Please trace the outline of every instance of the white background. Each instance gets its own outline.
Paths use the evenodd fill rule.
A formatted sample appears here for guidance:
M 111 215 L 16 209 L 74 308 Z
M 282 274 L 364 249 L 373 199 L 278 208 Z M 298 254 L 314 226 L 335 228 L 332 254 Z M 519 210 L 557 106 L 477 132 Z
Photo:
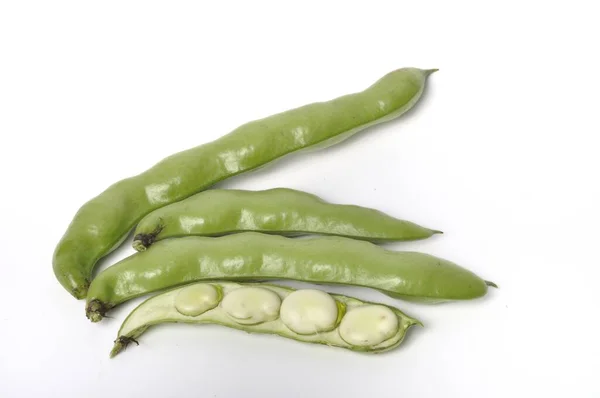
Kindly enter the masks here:
M 594 2 L 458 1 L 272 2 L 4 1 L 0 7 L 0 248 L 0 397 L 416 397 L 599 396 L 600 347 L 598 342 L 599 216 L 598 152 L 599 32 Z M 52 252 L 78 207 L 116 181 L 143 171 L 170 154 L 217 138 L 243 123 L 304 104 L 362 90 L 390 70 L 405 66 L 438 68 L 421 103 L 404 118 L 362 133 L 330 150 L 290 157 L 267 169 L 227 181 L 219 186 L 255 189 L 284 186 L 312 192 L 332 202 L 361 204 L 444 231 L 445 235 L 421 242 L 390 245 L 394 249 L 420 250 L 451 259 L 500 285 L 483 300 L 434 306 L 403 303 L 366 289 L 334 288 L 328 289 L 397 305 L 422 320 L 426 327 L 412 330 L 402 347 L 386 355 L 370 356 L 268 336 L 256 336 L 216 326 L 162 326 L 146 333 L 137 346 L 110 361 L 108 354 L 120 323 L 139 300 L 128 302 L 101 324 L 92 324 L 84 317 L 84 302 L 74 300 L 55 280 L 51 265 Z M 100 270 L 132 252 L 130 241 L 100 264 Z

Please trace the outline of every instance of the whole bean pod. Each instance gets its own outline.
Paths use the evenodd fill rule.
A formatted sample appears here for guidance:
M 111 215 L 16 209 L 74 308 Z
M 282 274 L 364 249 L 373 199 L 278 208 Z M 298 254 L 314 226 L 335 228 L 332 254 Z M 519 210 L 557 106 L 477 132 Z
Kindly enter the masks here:
M 108 310 L 130 299 L 167 288 L 198 281 L 217 280 L 229 280 L 248 281 L 282 279 L 328 284 L 356 285 L 377 289 L 390 296 L 414 301 L 435 302 L 473 299 L 486 295 L 488 283 L 468 270 L 448 261 L 424 253 L 390 251 L 369 242 L 342 237 L 318 236 L 298 239 L 252 232 L 246 232 L 217 238 L 191 236 L 157 242 L 148 250 L 131 255 L 100 273 L 91 284 L 87 297 L 86 316 L 94 322 L 100 321 Z
M 156 209 L 183 199 L 229 177 L 264 166 L 286 155 L 308 148 L 323 148 L 337 143 L 366 128 L 398 117 L 411 108 L 421 97 L 427 78 L 435 70 L 423 70 L 415 68 L 402 68 L 389 73 L 361 92 L 347 95 L 329 101 L 310 104 L 242 125 L 228 134 L 212 142 L 172 155 L 141 174 L 117 182 L 82 206 L 75 215 L 56 248 L 53 257 L 53 270 L 59 282 L 76 298 L 84 298 L 91 280 L 93 268 L 98 260 L 116 248 L 141 218 Z
M 135 229 L 133 247 L 139 251 L 145 250 L 153 243 L 162 239 L 192 235 L 203 236 L 218 236 L 245 231 L 252 231 L 290 236 L 310 234 L 336 235 L 375 242 L 416 240 L 428 238 L 441 231 L 428 229 L 411 222 L 392 217 L 377 210 L 353 205 L 331 204 L 312 194 L 287 188 L 276 188 L 262 191 L 228 190 L 217 189 L 202 192 L 182 201 L 155 210 L 142 219 Z
M 273 334 L 302 342 L 322 344 L 365 353 L 379 353 L 391 350 L 399 346 L 410 326 L 422 324 L 394 307 L 360 300 L 354 298 L 313 289 L 297 289 L 269 284 L 245 284 L 217 281 L 210 283 L 192 284 L 171 290 L 147 299 L 132 311 L 122 324 L 110 356 L 114 357 L 142 335 L 150 326 L 165 323 L 216 324 L 252 333 Z

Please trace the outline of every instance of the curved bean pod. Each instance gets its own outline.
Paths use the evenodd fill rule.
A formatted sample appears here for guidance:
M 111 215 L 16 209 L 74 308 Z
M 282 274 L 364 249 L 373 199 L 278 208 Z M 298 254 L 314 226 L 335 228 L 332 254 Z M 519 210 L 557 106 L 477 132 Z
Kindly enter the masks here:
M 85 297 L 96 262 L 117 247 L 141 218 L 155 209 L 183 199 L 229 177 L 264 166 L 286 155 L 308 148 L 321 148 L 335 144 L 366 128 L 398 117 L 411 108 L 421 97 L 427 78 L 434 70 L 424 70 L 413 68 L 402 68 L 387 74 L 363 91 L 347 95 L 325 102 L 314 103 L 245 124 L 226 135 L 212 142 L 172 155 L 141 174 L 119 181 L 85 204 L 78 210 L 56 248 L 53 257 L 53 267 L 55 275 L 64 288 L 77 298 Z
M 331 204 L 312 194 L 287 188 L 276 188 L 262 191 L 228 190 L 207 190 L 182 201 L 155 210 L 142 219 L 136 228 L 133 246 L 138 251 L 146 250 L 151 244 L 162 239 L 192 235 L 203 236 L 219 236 L 241 231 L 253 231 L 291 236 L 309 234 L 337 235 L 376 242 L 387 241 L 403 241 L 424 239 L 441 232 L 422 227 L 411 222 L 394 218 L 377 210 L 353 205 Z
M 142 335 L 151 326 L 164 323 L 217 324 L 251 333 L 273 334 L 302 342 L 322 344 L 367 353 L 379 353 L 391 350 L 399 346 L 410 326 L 422 324 L 394 307 L 364 301 L 338 294 L 328 294 L 320 290 L 304 289 L 299 290 L 271 284 L 239 284 L 220 282 L 193 284 L 171 290 L 147 299 L 132 311 L 122 324 L 110 356 L 114 357 Z M 252 317 L 261 318 L 249 323 L 244 319 Z M 243 309 L 237 306 L 244 302 Z M 239 318 L 240 310 L 244 318 Z
M 191 236 L 156 242 L 149 250 L 133 254 L 100 273 L 91 284 L 87 297 L 86 316 L 94 322 L 100 321 L 106 312 L 117 305 L 130 299 L 167 288 L 197 281 L 216 280 L 229 280 L 250 281 L 276 279 L 284 279 L 318 283 L 364 286 L 377 289 L 390 296 L 409 300 L 433 302 L 474 299 L 486 295 L 488 283 L 473 273 L 451 262 L 422 253 L 390 251 L 369 242 L 340 237 L 319 236 L 302 239 L 250 232 L 246 232 L 217 238 Z

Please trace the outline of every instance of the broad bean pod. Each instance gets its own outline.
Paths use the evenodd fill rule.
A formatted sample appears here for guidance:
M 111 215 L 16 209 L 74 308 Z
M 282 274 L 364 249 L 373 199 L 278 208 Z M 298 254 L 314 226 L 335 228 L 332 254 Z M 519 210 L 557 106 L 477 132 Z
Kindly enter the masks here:
M 193 284 L 171 290 L 147 299 L 132 311 L 122 324 L 110 356 L 114 357 L 134 341 L 138 345 L 137 339 L 151 326 L 164 323 L 216 324 L 252 333 L 273 334 L 302 342 L 328 345 L 365 353 L 379 353 L 391 350 L 399 346 L 410 327 L 421 323 L 394 307 L 360 300 L 346 296 L 313 289 L 297 289 L 271 284 L 245 284 L 217 281 L 210 283 Z
M 252 231 L 290 236 L 310 234 L 337 235 L 375 242 L 404 241 L 428 238 L 441 231 L 428 229 L 411 222 L 392 217 L 377 210 L 359 206 L 328 203 L 316 196 L 305 192 L 286 188 L 276 188 L 260 191 L 251 191 L 231 189 L 218 189 L 204 191 L 184 200 L 156 210 L 144 217 L 136 227 L 133 246 L 138 251 L 146 250 L 151 244 L 162 239 L 192 235 L 203 236 L 219 236 L 237 232 Z
M 107 311 L 125 301 L 160 290 L 198 281 L 221 280 L 250 281 L 283 279 L 324 284 L 356 285 L 373 288 L 393 297 L 416 301 L 433 302 L 474 299 L 485 295 L 489 284 L 472 272 L 453 263 L 424 253 L 392 251 L 366 241 L 334 236 L 317 236 L 305 238 L 294 238 L 251 232 L 244 232 L 217 238 L 190 236 L 156 242 L 149 250 L 133 254 L 103 271 L 92 282 L 87 296 L 86 315 L 93 322 L 100 321 Z

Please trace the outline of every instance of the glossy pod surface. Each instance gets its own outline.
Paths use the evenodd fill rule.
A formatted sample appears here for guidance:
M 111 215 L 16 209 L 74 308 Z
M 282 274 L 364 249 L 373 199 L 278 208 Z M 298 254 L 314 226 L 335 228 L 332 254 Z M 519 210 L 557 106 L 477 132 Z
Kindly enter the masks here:
M 120 328 L 110 357 L 115 356 L 137 339 L 151 326 L 163 323 L 217 324 L 251 333 L 274 334 L 301 342 L 322 344 L 367 353 L 379 353 L 399 347 L 409 327 L 421 323 L 393 307 L 363 301 L 347 296 L 327 293 L 319 290 L 307 289 L 296 290 L 291 288 L 269 284 L 242 284 L 220 281 L 211 283 L 192 284 L 162 293 L 146 300 L 131 312 Z M 181 307 L 192 308 L 196 303 L 201 310 L 192 313 L 181 311 Z M 205 305 L 207 296 L 211 303 L 210 307 Z M 251 318 L 256 318 L 255 322 L 247 322 Z
M 216 238 L 191 236 L 156 242 L 149 250 L 137 253 L 108 268 L 99 274 L 91 284 L 87 299 L 86 314 L 93 321 L 99 321 L 107 310 L 129 299 L 167 288 L 196 281 L 217 280 L 229 280 L 252 281 L 268 279 L 285 279 L 319 283 L 352 285 L 363 286 L 377 289 L 390 296 L 412 300 L 432 302 L 473 299 L 486 295 L 487 283 L 473 273 L 451 262 L 422 253 L 390 251 L 369 242 L 340 237 L 313 237 L 300 239 L 250 232 Z
M 142 219 L 136 228 L 133 246 L 138 251 L 144 250 L 154 242 L 163 239 L 190 235 L 207 236 L 218 236 L 241 231 L 253 231 L 285 235 L 318 234 L 343 236 L 372 241 L 403 241 L 427 238 L 440 231 L 428 229 L 413 223 L 392 217 L 377 210 L 353 205 L 331 204 L 314 195 L 301 191 L 284 188 L 276 188 L 262 191 L 228 190 L 207 190 L 182 201 L 157 209 Z
M 217 140 L 170 156 L 143 173 L 117 182 L 82 206 L 77 212 L 55 250 L 53 258 L 53 268 L 58 281 L 75 297 L 82 298 L 86 295 L 95 263 L 102 257 L 116 248 L 141 218 L 153 210 L 185 198 L 229 177 L 264 166 L 284 156 L 304 149 L 325 147 L 337 143 L 370 126 L 396 118 L 411 108 L 421 96 L 428 76 L 434 71 L 411 68 L 402 68 L 389 73 L 363 91 L 347 95 L 325 102 L 314 103 L 245 124 Z

